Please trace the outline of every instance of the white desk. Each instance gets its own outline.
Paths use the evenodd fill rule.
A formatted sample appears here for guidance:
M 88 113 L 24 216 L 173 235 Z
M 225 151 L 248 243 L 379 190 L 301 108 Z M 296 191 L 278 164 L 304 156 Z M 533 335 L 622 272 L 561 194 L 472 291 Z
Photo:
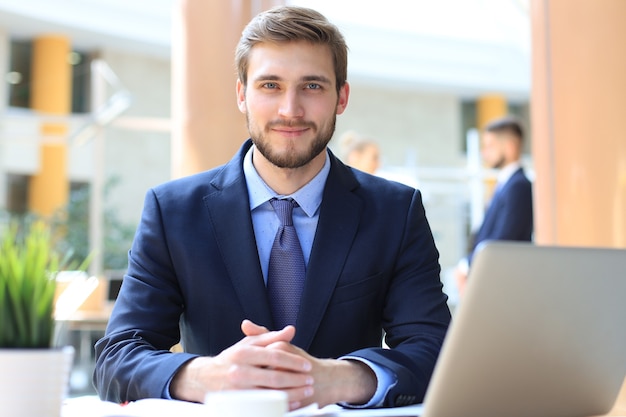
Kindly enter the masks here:
M 85 396 L 66 400 L 63 407 L 61 417 L 169 417 L 174 416 L 197 417 L 207 417 L 206 410 L 203 405 L 179 401 L 155 399 L 142 400 L 125 406 L 101 401 L 95 396 Z M 285 417 L 408 417 L 419 416 L 423 410 L 421 404 L 411 406 L 386 409 L 352 410 L 343 409 L 337 406 L 327 406 L 320 410 L 315 407 L 308 407 L 288 413 Z M 613 416 L 626 417 L 626 408 L 622 408 L 621 403 L 618 403 L 612 412 L 605 416 Z
M 123 406 L 113 403 L 103 402 L 94 396 L 85 396 L 66 400 L 63 407 L 61 417 L 169 417 L 174 416 L 197 417 L 207 417 L 207 411 L 204 405 L 179 401 L 156 399 L 142 400 Z M 421 405 L 386 409 L 352 410 L 347 410 L 334 405 L 319 409 L 315 406 L 308 407 L 288 413 L 284 417 L 415 417 L 420 415 L 422 409 Z

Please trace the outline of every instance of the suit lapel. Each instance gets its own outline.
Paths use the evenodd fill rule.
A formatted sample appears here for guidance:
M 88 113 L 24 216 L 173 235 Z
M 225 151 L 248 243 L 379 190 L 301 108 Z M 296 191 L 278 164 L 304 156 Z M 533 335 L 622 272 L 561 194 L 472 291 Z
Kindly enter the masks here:
M 318 224 L 309 261 L 297 324 L 298 328 L 293 343 L 305 349 L 309 347 L 316 333 L 335 288 L 359 224 L 362 208 L 362 202 L 350 191 L 359 185 L 351 172 L 344 165 L 339 163 L 331 154 L 332 167 L 324 191 Z
M 298 329 L 293 343 L 307 349 L 313 340 L 333 293 L 359 224 L 362 210 L 362 203 L 351 191 L 359 185 L 351 171 L 338 161 L 331 153 L 331 169 L 324 191 L 319 220 L 309 261 L 298 321 Z M 260 265 L 250 212 L 246 183 L 242 168 L 243 157 L 250 146 L 247 142 L 236 157 L 230 161 L 212 183 L 215 190 L 204 198 L 216 239 L 220 244 L 221 254 L 246 317 L 259 324 L 272 328 L 272 318 Z
M 244 145 L 240 153 L 228 163 L 212 183 L 215 191 L 205 197 L 204 201 L 209 213 L 216 239 L 219 244 L 223 259 L 246 317 L 258 324 L 271 327 L 272 320 L 264 282 L 261 270 L 251 218 L 247 188 L 242 168 L 243 156 L 249 147 Z
M 492 233 L 500 208 L 502 198 L 506 193 L 508 188 L 514 181 L 516 176 L 524 174 L 523 168 L 520 168 L 514 172 L 508 180 L 504 184 L 497 188 L 488 206 L 484 216 L 483 222 L 476 236 L 476 242 L 482 241 L 485 237 L 485 235 L 489 235 Z
M 508 179 L 505 183 L 496 188 L 489 207 L 496 206 L 499 201 L 502 195 L 505 195 L 507 191 L 511 184 L 515 182 L 516 178 L 520 175 L 524 175 L 523 168 L 520 168 L 514 172 Z

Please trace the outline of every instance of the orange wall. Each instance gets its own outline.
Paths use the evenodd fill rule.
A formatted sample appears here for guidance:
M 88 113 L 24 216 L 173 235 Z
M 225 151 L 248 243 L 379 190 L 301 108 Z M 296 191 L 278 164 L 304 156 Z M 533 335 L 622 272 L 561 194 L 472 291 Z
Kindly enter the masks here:
M 536 241 L 541 244 L 626 247 L 626 132 L 623 122 L 626 115 L 626 0 L 532 0 L 532 98 L 531 102 L 533 142 L 533 155 L 536 177 L 535 185 Z
M 63 36 L 47 35 L 35 39 L 33 43 L 32 72 L 32 86 L 30 98 L 30 107 L 44 116 L 49 115 L 57 115 L 61 116 L 69 114 L 71 110 L 71 80 L 72 72 L 68 57 L 71 50 L 70 40 Z M 65 142 L 67 134 L 67 124 L 63 122 L 43 122 L 40 128 L 41 143 L 39 161 L 40 159 L 39 171 L 31 177 L 29 188 L 28 203 L 30 211 L 46 216 L 52 215 L 55 211 L 65 206 L 69 198 L 69 183 L 67 169 L 67 146 Z
M 236 73 L 234 65 L 234 52 L 242 30 L 251 18 L 259 12 L 284 2 L 276 0 L 249 0 L 227 1 L 182 0 L 175 2 L 173 18 L 172 57 L 172 177 L 179 177 L 208 169 L 224 163 L 231 159 L 248 135 L 244 116 L 238 111 L 235 91 Z
M 498 94 L 492 94 L 479 97 L 477 101 L 477 126 L 479 130 L 482 130 L 487 124 L 496 119 L 507 115 L 508 111 L 508 105 L 505 97 Z

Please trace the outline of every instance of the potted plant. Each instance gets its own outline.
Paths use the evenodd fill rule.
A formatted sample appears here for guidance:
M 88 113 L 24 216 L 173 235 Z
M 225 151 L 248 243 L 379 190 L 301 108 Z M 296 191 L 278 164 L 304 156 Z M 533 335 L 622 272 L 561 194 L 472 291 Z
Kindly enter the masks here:
M 14 417 L 60 417 L 63 398 L 67 391 L 74 351 L 71 346 L 59 348 L 54 347 L 53 340 L 55 323 L 54 316 L 56 280 L 55 276 L 64 266 L 64 258 L 55 250 L 54 241 L 48 228 L 43 222 L 35 222 L 22 229 L 14 223 L 0 232 L 0 405 L 2 413 Z

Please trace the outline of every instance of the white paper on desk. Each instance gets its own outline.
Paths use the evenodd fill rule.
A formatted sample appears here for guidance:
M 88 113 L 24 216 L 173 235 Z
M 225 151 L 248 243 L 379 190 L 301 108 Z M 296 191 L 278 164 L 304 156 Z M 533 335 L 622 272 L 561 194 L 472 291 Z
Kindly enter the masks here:
M 174 416 L 195 417 L 207 417 L 207 410 L 203 404 L 194 403 L 185 401 L 162 399 L 141 399 L 120 407 L 122 412 L 121 414 L 115 414 L 105 416 L 107 417 L 170 417 Z
M 342 410 L 338 416 L 355 417 L 418 417 L 422 415 L 423 411 L 423 405 L 421 404 L 407 406 L 390 408 L 366 409 L 348 409 Z
M 170 417 L 174 416 L 195 417 L 207 417 L 206 408 L 201 404 L 194 403 L 183 401 L 160 399 L 144 399 L 132 402 L 126 405 L 121 405 L 111 402 L 101 401 L 96 397 L 88 396 L 86 397 L 79 397 L 66 400 L 63 406 L 61 417 Z
M 327 406 L 319 410 L 315 404 L 313 405 L 287 413 L 285 417 L 418 417 L 422 414 L 423 410 L 422 404 L 401 407 L 389 408 L 365 409 L 347 409 L 334 405 Z
M 183 401 L 160 399 L 144 399 L 132 402 L 124 406 L 111 402 L 102 401 L 96 396 L 85 396 L 68 399 L 64 402 L 62 410 L 61 417 L 170 417 L 174 416 L 195 417 L 208 417 L 207 410 L 203 404 L 194 403 Z M 403 407 L 372 409 L 345 409 L 335 405 L 330 405 L 321 409 L 315 404 L 287 413 L 284 417 L 419 417 L 422 412 L 422 405 L 416 405 Z

